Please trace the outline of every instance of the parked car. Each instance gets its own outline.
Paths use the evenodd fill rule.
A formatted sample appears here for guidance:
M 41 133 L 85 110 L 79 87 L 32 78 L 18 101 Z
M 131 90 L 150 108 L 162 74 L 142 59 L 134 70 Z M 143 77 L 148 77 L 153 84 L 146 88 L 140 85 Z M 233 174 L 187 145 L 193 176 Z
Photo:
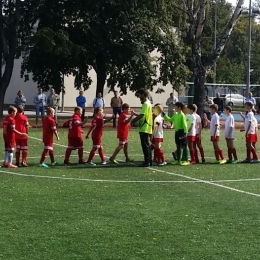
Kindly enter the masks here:
M 226 106 L 243 106 L 245 103 L 246 98 L 239 94 L 221 94 L 220 97 L 221 98 L 223 99 L 225 107 Z

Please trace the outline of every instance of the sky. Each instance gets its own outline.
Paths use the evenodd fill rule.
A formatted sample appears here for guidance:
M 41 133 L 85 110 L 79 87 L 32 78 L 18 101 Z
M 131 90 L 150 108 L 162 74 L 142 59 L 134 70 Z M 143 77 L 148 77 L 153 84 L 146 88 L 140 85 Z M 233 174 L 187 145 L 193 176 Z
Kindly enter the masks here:
M 227 2 L 233 3 L 231 4 L 235 6 L 237 4 L 237 0 L 227 0 Z M 244 6 L 247 7 L 249 6 L 249 0 L 244 0 Z M 255 0 L 252 0 L 252 4 L 254 1 Z

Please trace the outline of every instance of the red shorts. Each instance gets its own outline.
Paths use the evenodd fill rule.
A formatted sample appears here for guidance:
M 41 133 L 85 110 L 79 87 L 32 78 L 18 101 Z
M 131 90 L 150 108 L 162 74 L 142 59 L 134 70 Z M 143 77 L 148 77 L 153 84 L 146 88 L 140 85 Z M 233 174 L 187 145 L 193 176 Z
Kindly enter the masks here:
M 73 150 L 82 149 L 83 147 L 83 141 L 82 137 L 68 137 L 68 148 L 72 149 Z
M 28 150 L 28 140 L 27 138 L 25 139 L 16 139 L 15 143 L 16 141 L 16 148 L 22 150 Z
M 53 150 L 53 143 L 48 142 L 44 142 L 44 149 L 47 150 Z
M 201 137 L 200 139 L 198 134 L 196 134 L 196 141 L 195 139 L 196 144 L 201 144 Z
M 163 142 L 163 138 L 153 138 L 153 142 L 151 143 L 159 143 Z
M 128 143 L 128 140 L 120 139 L 119 140 L 119 145 L 124 145 Z
M 93 138 L 92 137 L 93 147 L 94 148 L 100 148 L 102 146 L 102 142 L 101 139 Z
M 190 142 L 195 142 L 196 140 L 196 136 L 187 136 L 187 140 Z
M 246 142 L 249 143 L 253 143 L 257 142 L 257 138 L 256 134 L 248 134 L 246 137 Z
M 215 139 L 212 135 L 211 137 L 211 141 L 214 142 L 219 142 L 219 138 L 220 140 L 219 136 L 216 136 Z
M 14 150 L 15 146 L 15 141 L 14 140 L 12 141 L 5 141 L 5 151 L 12 152 Z

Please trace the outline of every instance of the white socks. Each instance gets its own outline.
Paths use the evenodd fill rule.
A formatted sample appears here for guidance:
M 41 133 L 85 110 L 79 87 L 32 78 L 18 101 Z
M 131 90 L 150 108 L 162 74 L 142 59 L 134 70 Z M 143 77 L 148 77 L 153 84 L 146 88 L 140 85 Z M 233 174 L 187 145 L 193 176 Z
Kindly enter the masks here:
M 14 152 L 10 153 L 6 151 L 5 154 L 5 160 L 4 158 L 5 163 L 10 164 L 12 164 L 13 158 L 13 153 Z

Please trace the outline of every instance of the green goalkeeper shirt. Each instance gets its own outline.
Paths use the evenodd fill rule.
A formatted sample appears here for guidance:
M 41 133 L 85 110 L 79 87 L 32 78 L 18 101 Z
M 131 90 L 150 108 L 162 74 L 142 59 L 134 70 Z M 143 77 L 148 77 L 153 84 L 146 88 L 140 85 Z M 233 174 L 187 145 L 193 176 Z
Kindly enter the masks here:
M 183 129 L 186 134 L 188 133 L 187 123 L 186 118 L 183 112 L 178 112 L 180 113 L 177 113 L 171 117 L 170 117 L 166 115 L 164 115 L 164 119 L 168 122 L 172 122 L 174 123 L 174 127 L 176 131 Z

